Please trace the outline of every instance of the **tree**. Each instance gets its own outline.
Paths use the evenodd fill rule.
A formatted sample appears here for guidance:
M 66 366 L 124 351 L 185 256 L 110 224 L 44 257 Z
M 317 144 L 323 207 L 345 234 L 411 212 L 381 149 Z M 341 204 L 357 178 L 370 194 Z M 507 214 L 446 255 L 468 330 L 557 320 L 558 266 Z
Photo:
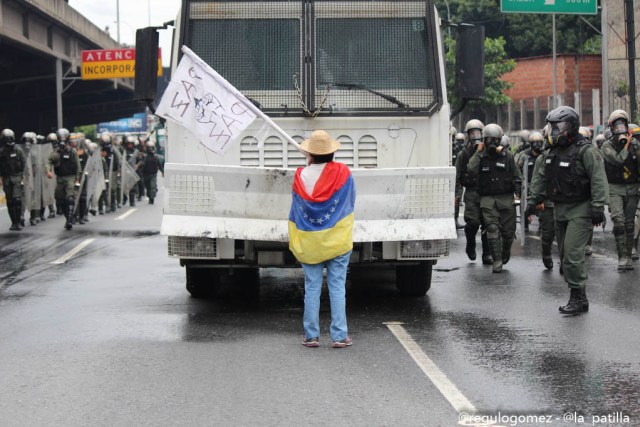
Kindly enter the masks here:
M 78 126 L 73 129 L 74 132 L 80 132 L 84 134 L 86 139 L 91 139 L 89 140 L 95 141 L 97 138 L 97 129 L 96 125 L 86 125 L 84 126 Z
M 508 58 L 519 58 L 552 54 L 552 17 L 548 14 L 525 14 L 511 13 L 507 14 L 500 12 L 500 0 L 459 0 L 450 4 L 451 19 L 453 24 L 466 23 L 485 26 L 487 37 L 496 39 L 501 36 L 506 40 L 505 49 Z M 594 53 L 594 39 L 601 39 L 600 33 L 594 28 L 600 28 L 600 15 L 589 15 L 585 16 L 571 15 L 556 15 L 556 21 L 557 51 L 563 53 Z M 445 0 L 436 0 L 436 4 L 442 17 L 447 17 Z

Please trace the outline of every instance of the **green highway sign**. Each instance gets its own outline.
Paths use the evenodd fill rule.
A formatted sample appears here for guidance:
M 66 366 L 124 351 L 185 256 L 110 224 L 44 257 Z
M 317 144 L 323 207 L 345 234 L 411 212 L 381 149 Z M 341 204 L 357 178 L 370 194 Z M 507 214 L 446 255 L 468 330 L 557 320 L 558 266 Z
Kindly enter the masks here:
M 532 13 L 565 14 L 597 14 L 597 0 L 501 0 L 501 11 L 504 13 Z

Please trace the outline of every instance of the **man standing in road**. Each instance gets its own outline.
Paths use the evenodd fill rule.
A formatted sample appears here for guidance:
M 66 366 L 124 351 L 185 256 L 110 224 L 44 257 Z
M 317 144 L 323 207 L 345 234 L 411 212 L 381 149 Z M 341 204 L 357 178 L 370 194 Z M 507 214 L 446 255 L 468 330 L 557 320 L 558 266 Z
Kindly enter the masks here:
M 514 194 L 520 194 L 521 188 L 521 176 L 515 162 L 513 154 L 508 150 L 502 148 L 501 141 L 504 133 L 501 127 L 496 124 L 488 124 L 482 131 L 483 141 L 469 161 L 468 169 L 478 176 L 478 192 L 481 196 L 480 203 L 482 215 L 487 232 L 487 237 L 493 260 L 492 267 L 493 273 L 500 273 L 504 264 L 508 263 L 516 228 L 516 211 L 514 201 Z
M 608 198 L 608 186 L 601 156 L 598 150 L 579 133 L 580 120 L 576 111 L 572 107 L 561 106 L 548 113 L 546 120 L 551 126 L 552 148 L 545 155 L 545 165 L 535 170 L 527 203 L 527 214 L 533 213 L 537 205 L 549 198 L 554 204 L 554 213 L 556 225 L 556 235 L 562 260 L 563 276 L 570 289 L 570 297 L 567 304 L 558 308 L 562 314 L 576 314 L 588 311 L 589 305 L 586 293 L 587 276 L 585 262 L 585 249 L 594 225 L 598 227 L 604 220 L 604 208 Z
M 488 244 L 480 206 L 480 195 L 478 194 L 477 183 L 478 176 L 470 171 L 468 167 L 469 160 L 476 151 L 478 146 L 482 141 L 482 132 L 484 125 L 481 121 L 474 119 L 466 123 L 465 129 L 467 140 L 467 146 L 458 154 L 456 164 L 455 205 L 458 207 L 464 191 L 464 217 L 465 225 L 464 229 L 466 238 L 466 253 L 471 261 L 476 260 L 476 234 L 482 225 L 481 235 L 482 249 L 482 263 L 488 265 L 492 264 L 493 260 Z
M 57 150 L 53 152 L 49 158 L 49 168 L 47 175 L 49 179 L 53 179 L 54 170 L 57 181 L 55 193 L 56 205 L 60 207 L 66 219 L 65 228 L 71 231 L 73 222 L 73 214 L 75 203 L 76 184 L 79 184 L 82 171 L 76 150 L 71 147 L 68 140 L 69 132 L 65 129 L 61 129 L 58 133 L 59 141 Z M 61 136 L 66 134 L 66 138 Z
M 624 110 L 616 110 L 611 113 L 608 121 L 608 125 L 612 133 L 611 138 L 605 141 L 602 146 L 606 176 L 609 184 L 609 205 L 618 255 L 618 271 L 632 270 L 634 266 L 631 258 L 634 245 L 634 222 L 639 199 L 638 192 L 640 188 L 639 183 L 640 146 L 629 132 L 629 116 Z
M 148 204 L 153 204 L 157 193 L 157 175 L 158 171 L 164 173 L 163 165 L 160 159 L 156 153 L 155 145 L 152 141 L 147 142 L 146 153 L 137 166 L 138 170 L 142 171 L 143 180 L 146 188 L 146 192 L 149 200 Z
M 289 218 L 289 248 L 296 258 L 302 265 L 305 276 L 305 294 L 303 323 L 305 335 L 303 345 L 310 347 L 318 347 L 320 331 L 319 321 L 320 299 L 323 280 L 323 269 L 327 267 L 327 284 L 329 292 L 331 311 L 330 333 L 334 348 L 343 348 L 353 343 L 347 332 L 345 285 L 348 264 L 353 247 L 352 230 L 354 221 L 355 185 L 349 169 L 345 164 L 333 161 L 334 154 L 340 147 L 339 142 L 331 138 L 329 134 L 322 130 L 316 130 L 301 144 L 301 148 L 308 154 L 309 161 L 307 166 L 296 171 L 293 185 L 292 202 Z
M 4 186 L 4 191 L 6 198 L 7 208 L 12 224 L 9 230 L 18 231 L 22 230 L 21 218 L 23 207 L 22 203 L 23 193 L 23 180 L 26 163 L 24 153 L 20 150 L 16 148 L 15 133 L 10 129 L 3 129 L 0 135 L 2 146 L 0 150 L 0 186 Z

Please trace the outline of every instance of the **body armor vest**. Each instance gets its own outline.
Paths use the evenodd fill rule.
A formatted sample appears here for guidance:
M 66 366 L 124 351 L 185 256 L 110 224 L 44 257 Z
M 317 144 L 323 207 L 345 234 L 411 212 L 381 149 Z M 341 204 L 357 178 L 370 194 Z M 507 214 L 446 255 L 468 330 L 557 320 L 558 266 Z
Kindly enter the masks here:
M 72 151 L 59 151 L 59 164 L 53 168 L 57 176 L 72 176 L 76 175 L 78 171 L 77 166 L 76 154 Z
M 573 203 L 588 200 L 591 196 L 590 179 L 586 176 L 580 176 L 577 172 L 577 164 L 581 149 L 586 145 L 584 141 L 564 147 L 558 146 L 550 151 L 545 158 L 545 179 L 548 197 L 552 202 L 569 203 Z
M 507 162 L 508 158 L 505 152 L 495 156 L 481 155 L 478 185 L 478 193 L 481 195 L 496 195 L 514 193 L 515 189 L 513 182 L 513 171 L 509 170 Z
M 638 182 L 638 157 L 637 153 L 629 153 L 622 166 L 615 165 L 605 160 L 605 170 L 607 177 L 609 183 L 616 184 L 630 184 Z M 612 148 L 614 147 L 612 143 Z
M 21 153 L 19 153 L 17 149 L 11 150 L 4 149 L 1 155 L 0 163 L 2 170 L 2 176 L 10 176 L 22 174 L 24 170 L 25 165 L 24 158 Z
M 477 177 L 469 171 L 468 166 L 469 161 L 472 154 L 470 154 L 468 149 L 464 148 L 460 155 L 462 158 L 462 165 L 463 171 L 461 175 L 461 183 L 465 188 L 474 189 L 477 187 Z

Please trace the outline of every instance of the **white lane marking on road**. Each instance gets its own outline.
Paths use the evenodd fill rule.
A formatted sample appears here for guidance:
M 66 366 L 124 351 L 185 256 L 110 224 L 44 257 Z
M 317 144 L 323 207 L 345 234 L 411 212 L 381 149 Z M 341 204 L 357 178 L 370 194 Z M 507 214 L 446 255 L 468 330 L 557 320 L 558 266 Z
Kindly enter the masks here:
M 90 238 L 85 240 L 79 244 L 66 254 L 56 260 L 51 262 L 50 264 L 63 264 L 65 263 L 71 258 L 95 240 L 95 238 Z
M 402 326 L 402 322 L 385 322 L 385 324 L 403 346 L 432 383 L 436 386 L 441 393 L 449 402 L 457 412 L 476 412 L 476 408 L 458 389 L 424 352 Z
M 124 220 L 127 216 L 131 215 L 136 209 L 135 208 L 129 210 L 123 214 L 115 218 L 114 217 L 114 221 L 120 220 Z

